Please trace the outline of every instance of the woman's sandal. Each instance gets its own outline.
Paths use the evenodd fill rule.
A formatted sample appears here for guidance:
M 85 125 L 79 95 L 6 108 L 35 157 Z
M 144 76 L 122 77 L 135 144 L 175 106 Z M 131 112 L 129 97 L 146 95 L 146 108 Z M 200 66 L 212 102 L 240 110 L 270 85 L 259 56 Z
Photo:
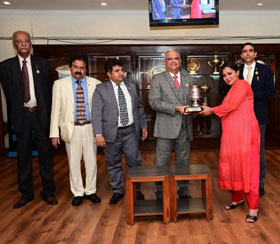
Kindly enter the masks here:
M 243 205 L 245 202 L 245 200 L 243 200 L 237 203 L 238 204 L 229 203 L 225 206 L 225 210 L 230 210 L 234 209 L 239 205 Z
M 246 217 L 246 222 L 249 223 L 254 223 L 258 220 L 258 216 L 256 216 L 248 214 Z

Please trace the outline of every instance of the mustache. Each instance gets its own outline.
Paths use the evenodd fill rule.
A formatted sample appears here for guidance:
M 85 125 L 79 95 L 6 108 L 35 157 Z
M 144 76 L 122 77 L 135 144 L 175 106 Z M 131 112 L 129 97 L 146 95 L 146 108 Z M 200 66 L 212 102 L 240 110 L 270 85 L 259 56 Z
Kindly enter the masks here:
M 78 71 L 74 73 L 76 74 L 74 75 L 82 75 L 82 73 Z

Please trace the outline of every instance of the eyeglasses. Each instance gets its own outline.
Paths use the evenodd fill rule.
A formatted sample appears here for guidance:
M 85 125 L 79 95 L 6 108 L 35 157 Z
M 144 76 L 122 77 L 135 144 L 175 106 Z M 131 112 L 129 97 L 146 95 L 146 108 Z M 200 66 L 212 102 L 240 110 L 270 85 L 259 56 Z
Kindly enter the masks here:
M 14 40 L 15 43 L 20 44 L 24 44 L 22 43 L 29 44 L 31 43 L 31 40 Z
M 167 61 L 179 61 L 181 59 L 178 57 L 171 58 L 170 56 L 170 58 L 166 58 Z

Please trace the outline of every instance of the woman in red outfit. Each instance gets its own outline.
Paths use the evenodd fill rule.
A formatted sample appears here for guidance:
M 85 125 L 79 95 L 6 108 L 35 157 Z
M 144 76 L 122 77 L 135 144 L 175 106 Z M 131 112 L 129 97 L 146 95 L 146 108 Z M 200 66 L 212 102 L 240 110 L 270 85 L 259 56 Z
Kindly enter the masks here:
M 259 186 L 259 181 L 260 133 L 257 120 L 255 116 L 253 104 L 253 93 L 249 84 L 243 80 L 239 80 L 239 71 L 237 67 L 234 63 L 226 63 L 221 70 L 221 74 L 225 83 L 231 86 L 221 105 L 212 108 L 207 106 L 202 106 L 203 110 L 200 114 L 207 116 L 214 113 L 221 118 L 222 128 L 221 146 L 220 150 L 219 167 L 219 188 L 228 190 L 232 190 L 232 202 L 226 205 L 225 209 L 228 210 L 234 209 L 239 205 L 244 203 L 246 197 L 249 208 L 249 213 L 246 218 L 246 222 L 253 223 L 257 221 L 258 216 Z
M 191 6 L 191 18 L 202 18 L 202 15 L 200 5 L 200 0 L 193 0 Z

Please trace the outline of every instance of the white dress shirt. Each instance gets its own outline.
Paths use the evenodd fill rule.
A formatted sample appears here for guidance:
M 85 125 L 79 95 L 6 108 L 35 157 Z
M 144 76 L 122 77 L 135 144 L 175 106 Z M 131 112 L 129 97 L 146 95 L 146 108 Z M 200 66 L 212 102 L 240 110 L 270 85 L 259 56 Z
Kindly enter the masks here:
M 248 81 L 247 82 L 251 85 L 254 74 L 256 64 L 255 60 L 254 63 L 249 66 L 252 67 L 251 70 L 251 79 Z M 244 64 L 244 67 L 243 74 L 244 79 L 245 81 L 248 73 L 248 65 L 246 64 Z

